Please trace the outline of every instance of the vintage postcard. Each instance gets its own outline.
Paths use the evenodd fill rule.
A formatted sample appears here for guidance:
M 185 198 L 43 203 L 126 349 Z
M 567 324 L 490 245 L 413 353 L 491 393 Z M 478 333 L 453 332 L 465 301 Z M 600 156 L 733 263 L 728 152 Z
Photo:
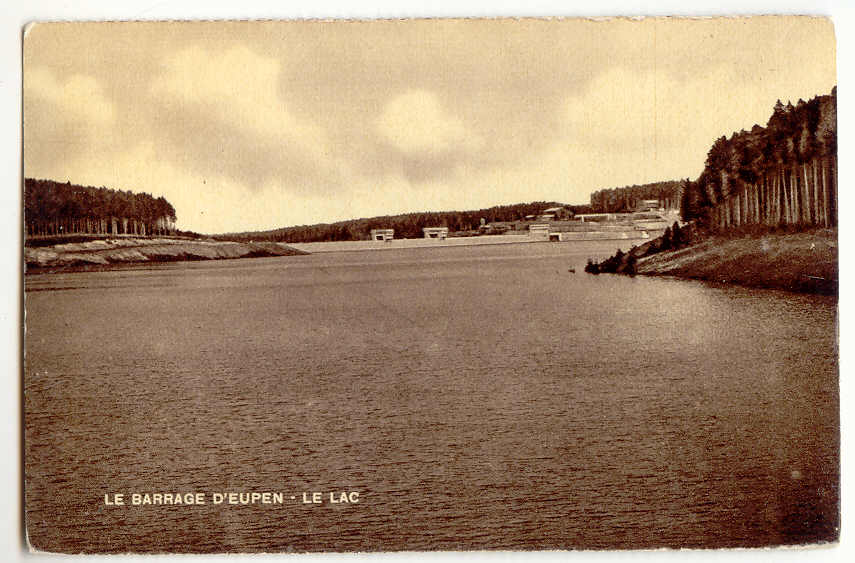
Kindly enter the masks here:
M 837 103 L 834 26 L 821 17 L 767 16 L 739 18 L 494 19 L 33 23 L 23 36 L 24 430 L 26 535 L 34 551 L 70 553 L 207 553 L 483 550 L 591 550 L 800 546 L 837 543 L 840 528 L 838 354 Z

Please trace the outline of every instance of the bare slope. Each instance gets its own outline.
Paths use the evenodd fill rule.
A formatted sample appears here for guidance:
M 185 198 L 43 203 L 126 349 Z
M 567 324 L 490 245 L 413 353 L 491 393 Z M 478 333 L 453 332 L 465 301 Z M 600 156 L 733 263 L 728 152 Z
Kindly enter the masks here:
M 673 276 L 722 283 L 731 283 L 745 286 L 782 289 L 801 292 L 822 293 L 836 293 L 838 276 L 838 250 L 836 230 L 818 230 L 804 233 L 755 235 L 734 238 L 714 237 L 675 251 L 668 251 L 636 259 L 637 274 Z
M 163 238 L 146 239 L 140 238 L 115 238 L 42 247 L 25 247 L 25 260 L 28 269 L 79 267 L 137 263 L 224 259 L 269 256 L 284 256 L 308 253 L 279 243 L 269 242 L 256 243 L 200 240 L 187 240 Z

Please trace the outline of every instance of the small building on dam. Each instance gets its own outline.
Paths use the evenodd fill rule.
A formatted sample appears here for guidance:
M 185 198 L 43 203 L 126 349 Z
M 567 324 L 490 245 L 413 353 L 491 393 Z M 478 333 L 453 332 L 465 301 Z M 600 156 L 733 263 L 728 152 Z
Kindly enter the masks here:
M 550 228 L 549 224 L 531 224 L 529 227 L 529 237 L 537 239 L 549 240 Z
M 372 229 L 370 232 L 370 236 L 371 240 L 376 241 L 389 241 L 393 240 L 394 236 L 394 229 Z
M 423 230 L 424 238 L 447 239 L 449 230 L 448 227 L 424 227 Z

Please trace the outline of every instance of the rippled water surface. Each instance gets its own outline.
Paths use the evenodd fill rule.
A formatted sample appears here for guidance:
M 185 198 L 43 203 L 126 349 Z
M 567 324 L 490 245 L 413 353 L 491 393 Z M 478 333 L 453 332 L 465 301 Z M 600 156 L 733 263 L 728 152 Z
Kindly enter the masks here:
M 613 243 L 547 243 L 498 246 L 396 250 L 164 265 L 150 269 L 27 276 L 25 406 L 28 530 L 36 548 L 65 551 L 214 551 L 613 548 L 669 546 L 749 546 L 831 540 L 838 525 L 838 397 L 835 299 L 709 285 L 675 280 L 582 274 L 585 258 L 613 253 Z M 105 493 L 205 492 L 205 506 L 104 506 Z M 212 492 L 284 492 L 284 504 L 212 505 Z M 302 504 L 302 492 L 359 491 L 358 504 Z

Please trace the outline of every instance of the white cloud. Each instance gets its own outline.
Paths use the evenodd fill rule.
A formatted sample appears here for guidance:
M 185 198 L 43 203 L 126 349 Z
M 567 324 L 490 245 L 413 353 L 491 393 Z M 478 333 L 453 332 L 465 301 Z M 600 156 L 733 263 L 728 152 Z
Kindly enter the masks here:
M 269 140 L 277 141 L 292 149 L 297 148 L 318 155 L 326 151 L 327 139 L 323 129 L 293 115 L 279 95 L 281 62 L 274 58 L 261 56 L 243 46 L 236 46 L 222 52 L 214 52 L 196 47 L 180 51 L 166 61 L 166 72 L 152 84 L 151 92 L 160 98 L 177 102 L 183 106 L 192 106 L 205 112 L 206 117 Z
M 115 112 L 113 103 L 105 96 L 103 88 L 96 79 L 88 75 L 76 74 L 71 76 L 63 82 L 58 81 L 50 70 L 44 67 L 26 68 L 24 79 L 24 90 L 25 100 L 31 103 L 32 111 L 37 111 L 32 104 L 46 101 L 53 105 L 55 110 L 62 113 L 57 117 L 97 124 L 105 124 L 113 121 Z
M 24 110 L 24 162 L 25 174 L 29 177 L 51 178 L 64 181 L 74 179 L 68 164 L 78 159 L 87 157 L 104 159 L 115 147 L 117 112 L 115 105 L 107 96 L 100 82 L 91 76 L 79 73 L 72 74 L 63 80 L 46 68 L 37 66 L 25 69 L 23 94 Z
M 594 189 L 698 175 L 713 139 L 767 120 L 776 98 L 797 100 L 828 92 L 834 84 L 834 41 L 830 26 L 813 19 L 722 20 L 710 34 L 706 22 L 682 20 L 555 23 L 512 23 L 513 38 L 503 31 L 506 23 L 405 24 L 384 24 L 312 26 L 282 23 L 281 32 L 253 34 L 213 24 L 210 36 L 192 25 L 194 33 L 137 33 L 145 27 L 106 26 L 103 35 L 80 33 L 75 26 L 44 27 L 29 38 L 25 58 L 25 169 L 29 176 L 162 194 L 175 205 L 181 228 L 208 232 L 258 229 L 418 210 L 475 208 L 520 201 L 547 200 L 584 203 Z M 684 41 L 690 32 L 697 35 L 689 49 Z
M 424 90 L 410 90 L 390 100 L 376 124 L 377 132 L 393 146 L 408 155 L 435 155 L 454 150 L 473 150 L 483 145 L 483 140 L 468 131 L 463 122 L 446 111 L 435 94 Z
M 827 74 L 807 73 L 802 76 L 776 75 L 774 79 L 747 81 L 740 68 L 733 65 L 718 65 L 696 74 L 687 80 L 679 80 L 667 72 L 614 67 L 597 75 L 580 95 L 569 98 L 565 107 L 566 140 L 581 154 L 587 153 L 592 162 L 612 170 L 613 181 L 599 187 L 615 187 L 619 177 L 631 177 L 621 171 L 632 166 L 636 171 L 636 179 L 627 183 L 694 177 L 702 170 L 708 150 L 716 138 L 744 129 L 749 130 L 755 123 L 765 127 L 776 99 L 790 96 L 807 98 L 830 91 L 832 84 L 827 82 Z

